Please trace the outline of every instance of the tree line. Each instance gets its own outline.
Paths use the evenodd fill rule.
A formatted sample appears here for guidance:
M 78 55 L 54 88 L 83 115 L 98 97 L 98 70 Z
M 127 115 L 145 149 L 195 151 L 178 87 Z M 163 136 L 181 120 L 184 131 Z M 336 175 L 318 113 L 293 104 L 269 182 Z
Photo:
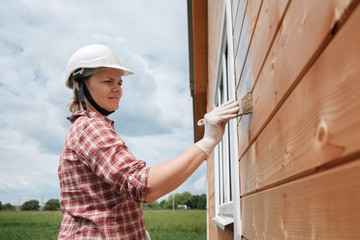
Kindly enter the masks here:
M 157 201 L 152 203 L 142 204 L 142 208 L 145 210 L 149 209 L 153 210 L 168 209 L 206 209 L 206 194 L 197 195 L 193 195 L 187 191 L 182 193 L 178 193 L 169 196 L 167 200 L 163 200 L 159 202 Z M 20 210 L 25 211 L 40 211 L 40 205 L 38 200 L 30 200 L 25 202 L 21 205 Z M 47 211 L 56 211 L 60 210 L 60 201 L 57 199 L 49 199 L 45 204 L 42 210 Z M 7 211 L 14 211 L 16 210 L 15 206 L 9 203 L 3 204 L 0 201 L 0 210 Z
M 30 200 L 25 202 L 20 206 L 20 210 L 25 211 L 36 211 L 40 210 L 40 205 L 38 200 Z M 48 211 L 56 211 L 60 210 L 60 201 L 57 199 L 49 199 L 45 204 L 43 209 L 41 210 Z M 17 208 L 13 205 L 9 203 L 4 204 L 4 206 L 0 201 L 0 210 L 7 211 L 15 211 L 16 209 Z
M 199 209 L 203 210 L 206 209 L 206 194 L 196 195 L 192 195 L 192 194 L 188 192 L 184 192 L 182 193 L 177 193 L 173 195 L 170 195 L 167 200 L 163 200 L 159 202 L 157 201 L 156 201 L 152 203 L 142 204 L 142 208 L 145 210 L 149 210 L 174 209 Z

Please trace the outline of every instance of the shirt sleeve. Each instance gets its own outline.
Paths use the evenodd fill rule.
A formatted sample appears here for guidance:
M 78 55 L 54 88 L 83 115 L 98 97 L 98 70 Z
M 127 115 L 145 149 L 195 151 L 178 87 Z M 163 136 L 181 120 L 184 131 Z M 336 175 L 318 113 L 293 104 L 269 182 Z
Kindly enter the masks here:
M 145 202 L 145 196 L 148 189 L 147 182 L 149 172 L 149 168 L 144 161 L 139 160 L 134 157 L 127 147 L 124 142 L 115 131 L 115 130 L 104 121 L 92 119 L 78 134 L 76 146 L 76 151 L 79 155 L 81 161 L 105 182 L 113 186 L 118 193 L 127 195 L 136 201 Z

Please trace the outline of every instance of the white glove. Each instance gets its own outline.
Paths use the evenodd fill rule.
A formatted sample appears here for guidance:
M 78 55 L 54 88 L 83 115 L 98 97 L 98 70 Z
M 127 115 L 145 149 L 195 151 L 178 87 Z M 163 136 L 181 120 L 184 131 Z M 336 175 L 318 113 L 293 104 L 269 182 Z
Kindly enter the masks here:
M 229 120 L 236 117 L 239 110 L 238 102 L 231 100 L 217 107 L 210 112 L 204 115 L 204 119 L 205 127 L 205 132 L 203 138 L 195 144 L 205 153 L 209 156 L 211 154 L 215 147 L 221 140 L 223 136 L 226 124 Z

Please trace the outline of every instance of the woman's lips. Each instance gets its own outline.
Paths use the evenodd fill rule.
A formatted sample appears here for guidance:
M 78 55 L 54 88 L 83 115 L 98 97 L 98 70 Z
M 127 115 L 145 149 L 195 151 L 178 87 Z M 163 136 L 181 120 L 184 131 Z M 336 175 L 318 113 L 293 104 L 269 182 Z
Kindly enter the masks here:
M 119 100 L 121 98 L 119 97 L 109 97 L 110 100 Z

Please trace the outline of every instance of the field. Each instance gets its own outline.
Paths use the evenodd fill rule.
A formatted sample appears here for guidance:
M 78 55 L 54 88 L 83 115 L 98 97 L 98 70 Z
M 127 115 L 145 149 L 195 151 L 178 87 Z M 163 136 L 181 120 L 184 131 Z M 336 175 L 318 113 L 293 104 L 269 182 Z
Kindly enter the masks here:
M 144 214 L 147 229 L 150 234 L 152 240 L 162 239 L 173 240 L 184 239 L 195 240 L 206 239 L 206 210 L 200 210 L 182 211 L 160 210 L 156 211 L 146 210 Z M 39 212 L 11 211 L 0 211 L 0 240 L 56 240 L 62 217 L 61 212 Z

